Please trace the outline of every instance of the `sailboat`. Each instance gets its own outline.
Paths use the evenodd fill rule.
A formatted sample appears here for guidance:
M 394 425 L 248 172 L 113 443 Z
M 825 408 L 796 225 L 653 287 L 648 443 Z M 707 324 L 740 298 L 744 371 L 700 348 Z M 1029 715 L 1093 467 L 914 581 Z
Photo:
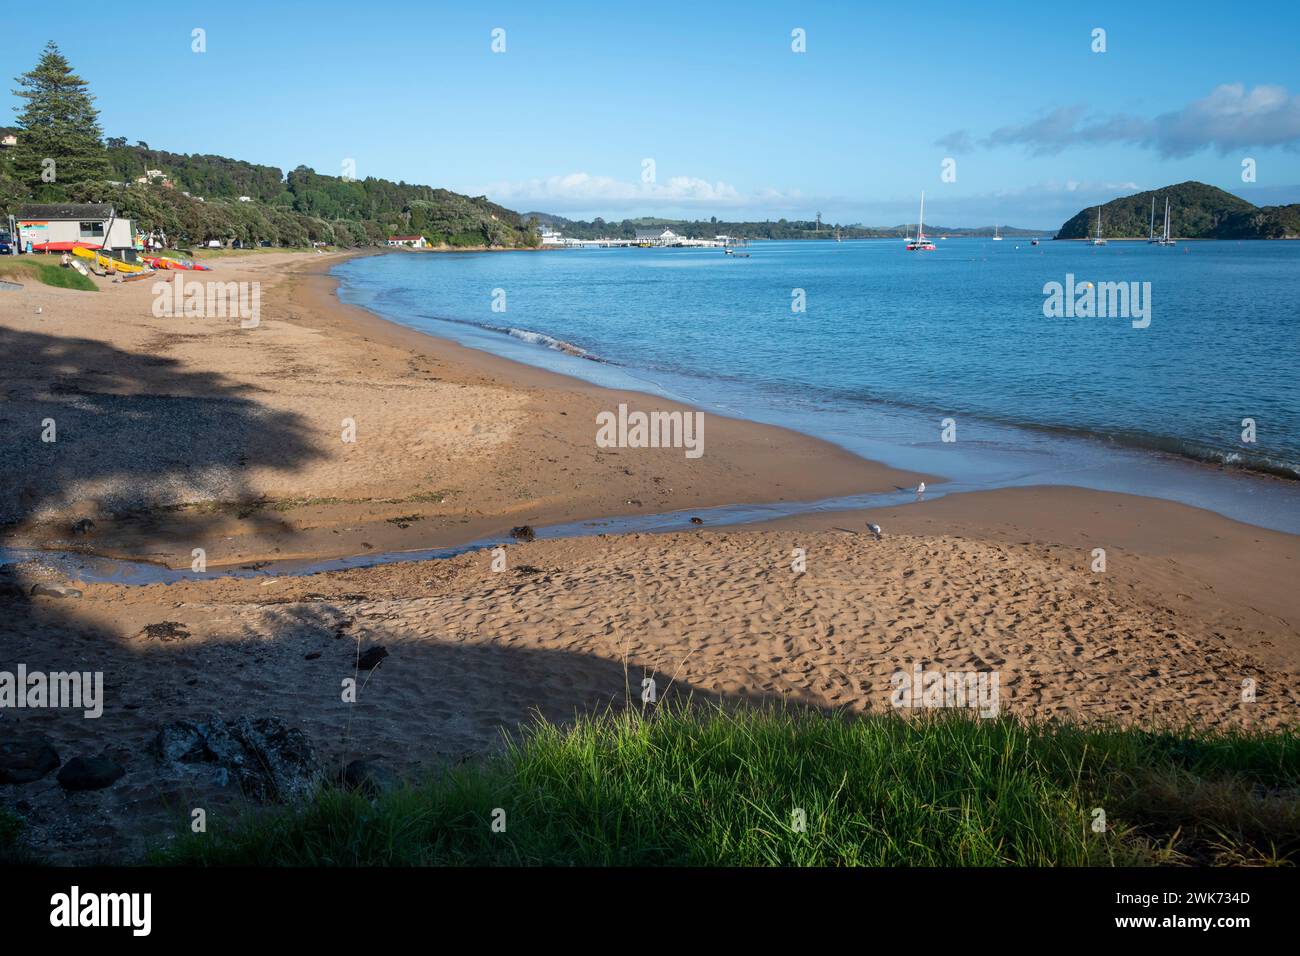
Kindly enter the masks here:
M 997 224 L 995 224 L 995 234 L 992 241 L 1002 241 L 1002 238 L 999 233 L 999 229 Z
M 1166 203 L 1163 235 L 1161 239 L 1155 241 L 1157 245 L 1166 246 L 1172 246 L 1176 245 L 1170 234 L 1169 211 L 1169 200 L 1166 198 Z
M 1154 234 L 1154 206 L 1155 200 L 1153 195 L 1150 216 L 1148 244 L 1155 244 L 1157 241 Z
M 1097 230 L 1095 238 L 1090 243 L 1094 246 L 1102 246 L 1107 244 L 1107 242 L 1101 235 L 1101 208 L 1099 205 L 1098 209 Z
M 917 235 L 915 239 L 908 239 L 906 246 L 907 251 L 934 251 L 936 247 L 933 242 L 925 237 L 923 231 L 924 199 L 924 191 L 922 191 L 921 196 Z

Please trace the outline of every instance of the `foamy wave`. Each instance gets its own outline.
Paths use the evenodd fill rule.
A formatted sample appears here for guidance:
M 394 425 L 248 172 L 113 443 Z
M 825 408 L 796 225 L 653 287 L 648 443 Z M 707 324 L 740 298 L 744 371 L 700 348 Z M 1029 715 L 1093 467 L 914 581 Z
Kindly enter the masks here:
M 509 328 L 504 331 L 509 335 L 518 339 L 568 354 L 585 358 L 593 358 L 587 351 L 573 344 L 542 333 L 516 328 Z

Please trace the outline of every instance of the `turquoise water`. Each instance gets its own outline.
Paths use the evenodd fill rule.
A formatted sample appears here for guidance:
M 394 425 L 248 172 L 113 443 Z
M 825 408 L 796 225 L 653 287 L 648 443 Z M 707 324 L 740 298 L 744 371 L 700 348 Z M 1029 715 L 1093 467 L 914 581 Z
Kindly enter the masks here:
M 1300 531 L 1299 483 L 1259 475 L 1300 476 L 1300 399 L 1295 388 L 1300 346 L 1300 242 L 1190 242 L 1170 249 L 1135 243 L 1089 244 L 1009 240 L 940 240 L 934 253 L 906 253 L 900 241 L 754 243 L 743 260 L 714 249 L 627 249 L 376 256 L 337 266 L 341 297 L 415 328 L 603 384 L 661 393 L 732 415 L 781 424 L 829 439 L 867 457 L 944 476 L 967 487 L 1062 483 L 1168 497 L 1269 526 Z M 1118 317 L 1046 318 L 1044 284 L 1064 283 L 1127 282 L 1149 290 L 1149 312 Z M 939 440 L 944 418 L 956 420 L 956 443 Z M 1242 442 L 1244 418 L 1254 419 L 1257 442 Z M 800 289 L 806 310 L 793 312 Z

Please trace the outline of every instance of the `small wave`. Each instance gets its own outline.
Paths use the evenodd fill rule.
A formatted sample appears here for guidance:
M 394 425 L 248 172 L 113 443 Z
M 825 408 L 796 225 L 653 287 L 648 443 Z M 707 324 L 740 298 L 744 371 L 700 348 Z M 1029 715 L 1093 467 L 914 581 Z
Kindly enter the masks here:
M 619 364 L 597 355 L 573 343 L 537 331 L 515 327 L 501 326 L 469 320 L 437 315 L 427 315 L 429 319 L 508 336 L 528 343 L 590 361 L 612 365 Z M 399 322 L 404 321 L 398 317 Z
M 541 345 L 550 349 L 579 357 L 596 360 L 590 353 L 578 346 L 546 334 L 525 329 L 509 328 L 504 330 L 509 336 L 534 344 Z

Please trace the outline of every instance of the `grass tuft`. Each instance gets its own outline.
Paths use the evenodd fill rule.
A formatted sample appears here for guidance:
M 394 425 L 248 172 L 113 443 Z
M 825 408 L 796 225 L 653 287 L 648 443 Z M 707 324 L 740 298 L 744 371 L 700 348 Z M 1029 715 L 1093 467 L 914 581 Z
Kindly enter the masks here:
M 1063 866 L 1192 863 L 1262 864 L 1294 862 L 1300 853 L 1300 824 L 1295 797 L 1300 778 L 1300 751 L 1294 730 L 1260 735 L 1228 731 L 1197 735 L 978 719 L 950 713 L 911 719 L 890 714 L 859 717 L 792 710 L 683 707 L 644 717 L 632 711 L 582 718 L 569 728 L 535 722 L 499 755 L 451 769 L 373 800 L 327 788 L 303 806 L 246 815 L 233 827 L 202 835 L 184 834 L 150 859 L 172 865 L 392 865 Z M 1098 807 L 1107 815 L 1103 833 L 1091 828 Z M 504 810 L 505 832 L 492 830 L 495 810 Z

